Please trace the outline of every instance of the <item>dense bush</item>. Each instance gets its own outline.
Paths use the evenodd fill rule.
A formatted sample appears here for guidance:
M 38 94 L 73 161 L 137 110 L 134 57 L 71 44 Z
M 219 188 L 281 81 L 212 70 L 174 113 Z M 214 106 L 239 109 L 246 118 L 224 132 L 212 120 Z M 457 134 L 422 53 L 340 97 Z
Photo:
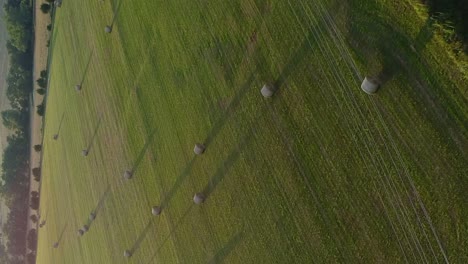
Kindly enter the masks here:
M 51 8 L 51 5 L 46 3 L 44 3 L 40 6 L 40 11 L 41 9 L 42 13 L 46 14 L 50 12 Z
M 40 89 L 36 89 L 36 92 L 40 95 L 44 95 L 46 93 L 46 89 L 42 88 L 38 88 Z
M 41 104 L 37 106 L 37 110 L 36 112 L 39 116 L 43 116 L 45 111 L 45 108 L 44 103 L 41 103 Z
M 468 4 L 466 0 L 420 0 L 428 6 L 431 17 L 437 21 L 442 26 L 445 33 L 456 32 L 455 39 L 453 34 L 444 34 L 444 39 L 450 43 L 455 41 L 459 41 L 463 43 L 464 47 L 463 48 L 464 52 L 468 53 Z

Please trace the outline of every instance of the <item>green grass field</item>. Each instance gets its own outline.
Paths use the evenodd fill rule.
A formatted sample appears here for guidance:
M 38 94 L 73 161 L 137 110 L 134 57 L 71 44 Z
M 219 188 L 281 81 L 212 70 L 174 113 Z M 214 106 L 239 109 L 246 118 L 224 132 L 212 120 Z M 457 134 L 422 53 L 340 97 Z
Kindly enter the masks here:
M 50 83 L 45 121 L 40 212 L 47 225 L 39 230 L 37 264 L 160 263 L 371 263 L 468 262 L 468 140 L 467 67 L 454 60 L 441 38 L 433 34 L 423 8 L 414 1 L 353 0 L 349 1 L 198 0 L 146 1 L 65 1 L 57 11 L 51 43 Z M 376 96 L 368 96 L 359 87 L 364 76 L 382 73 L 386 80 Z M 260 89 L 266 81 L 280 87 L 272 99 L 262 98 Z M 88 221 L 88 214 L 97 209 L 97 217 L 83 237 L 78 237 L 77 230 Z M 203 205 L 195 205 L 191 199 L 196 192 L 204 192 L 208 197 Z M 208 144 L 204 155 L 194 156 L 193 147 L 197 141 Z M 124 181 L 123 172 L 131 167 L 135 170 L 133 180 Z M 156 217 L 150 214 L 153 205 L 163 205 L 162 215 Z M 103 27 L 113 21 L 113 32 L 106 35 Z M 123 255 L 124 250 L 132 250 L 133 256 L 127 260 Z M 81 156 L 81 150 L 90 146 L 88 157 Z M 82 81 L 82 92 L 76 92 L 73 87 Z M 58 140 L 51 139 L 60 127 Z M 59 240 L 57 250 L 51 246 Z

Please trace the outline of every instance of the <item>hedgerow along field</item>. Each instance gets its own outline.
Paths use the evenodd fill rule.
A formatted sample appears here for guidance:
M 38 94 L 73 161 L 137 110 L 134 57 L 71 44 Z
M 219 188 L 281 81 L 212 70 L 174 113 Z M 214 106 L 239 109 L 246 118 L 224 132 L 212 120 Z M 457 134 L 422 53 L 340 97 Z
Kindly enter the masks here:
M 455 62 L 441 38 L 432 32 L 433 26 L 418 1 L 270 1 L 264 0 L 216 1 L 67 1 L 57 10 L 51 44 L 50 77 L 45 121 L 40 212 L 47 225 L 39 230 L 37 263 L 312 263 L 440 262 L 466 263 L 468 259 L 467 192 L 467 75 L 462 65 Z M 359 88 L 364 76 L 380 74 L 386 80 L 376 95 L 367 95 Z M 273 98 L 263 99 L 259 89 L 268 82 L 279 87 Z M 89 214 L 95 210 L 98 214 L 83 237 L 78 237 L 77 230 L 87 223 Z M 203 205 L 195 205 L 191 199 L 196 192 L 202 192 L 208 197 Z M 199 141 L 208 146 L 204 155 L 194 156 L 193 147 Z M 123 172 L 129 169 L 135 170 L 132 180 L 123 180 Z M 162 205 L 161 216 L 151 215 L 151 206 Z M 111 34 L 104 33 L 104 27 L 113 24 Z M 130 258 L 123 257 L 124 249 L 133 253 Z M 90 155 L 83 157 L 81 151 L 87 147 Z M 78 93 L 73 86 L 82 83 L 82 89 Z

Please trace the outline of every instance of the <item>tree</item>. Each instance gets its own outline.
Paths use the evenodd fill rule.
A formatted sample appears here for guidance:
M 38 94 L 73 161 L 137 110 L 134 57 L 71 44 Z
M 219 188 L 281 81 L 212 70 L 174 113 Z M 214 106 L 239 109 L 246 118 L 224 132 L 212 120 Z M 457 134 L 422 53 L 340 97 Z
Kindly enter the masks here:
M 31 199 L 30 208 L 34 210 L 38 210 L 39 206 L 39 197 L 31 197 Z
M 22 121 L 23 123 L 22 117 L 20 112 L 16 110 L 6 110 L 1 112 L 2 119 L 3 125 L 7 128 L 11 130 L 17 130 L 22 128 Z
M 33 223 L 37 223 L 38 219 L 37 215 L 31 215 L 30 218 Z
M 42 78 L 37 79 L 36 81 L 39 87 L 44 88 L 48 87 L 47 86 L 47 79 L 40 77 Z
M 37 111 L 36 111 L 39 116 L 43 116 L 45 111 L 44 103 L 41 103 L 41 104 L 37 106 Z
M 33 176 L 38 177 L 42 176 L 41 175 L 41 171 L 40 167 L 35 167 L 37 168 L 33 168 L 32 171 Z
M 36 89 L 36 92 L 40 95 L 44 95 L 46 93 L 46 89 L 42 88 L 38 88 L 40 89 Z
M 33 147 L 36 152 L 40 152 L 42 149 L 42 145 L 38 144 L 37 145 L 33 145 L 35 146 Z
M 41 11 L 45 14 L 49 13 L 50 9 L 51 9 L 51 5 L 46 3 L 43 3 L 40 7 Z
M 37 233 L 36 229 L 31 229 L 28 233 L 28 247 L 30 250 L 35 251 L 37 247 Z

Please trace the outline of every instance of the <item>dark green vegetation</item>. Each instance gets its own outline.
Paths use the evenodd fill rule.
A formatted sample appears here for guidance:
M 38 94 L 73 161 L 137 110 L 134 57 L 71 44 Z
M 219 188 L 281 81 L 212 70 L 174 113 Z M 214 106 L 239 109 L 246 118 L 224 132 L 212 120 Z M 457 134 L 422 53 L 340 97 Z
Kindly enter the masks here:
M 466 53 L 468 53 L 468 4 L 466 0 L 423 0 L 421 1 L 429 6 L 429 12 L 432 17 L 436 20 L 443 25 L 444 31 L 444 39 L 450 43 L 454 42 L 459 41 L 463 42 L 463 48 Z M 457 34 L 453 34 L 455 31 Z
M 454 60 L 450 48 L 432 26 L 427 10 L 413 1 L 278 1 L 256 0 L 226 1 L 137 1 L 66 1 L 57 13 L 50 45 L 52 51 L 42 166 L 41 214 L 48 212 L 47 225 L 38 231 L 38 263 L 295 263 L 468 262 L 467 190 L 468 186 L 467 119 L 468 115 L 466 62 Z M 369 96 L 359 89 L 365 75 L 379 75 L 384 84 L 376 96 Z M 262 99 L 259 91 L 265 82 L 274 83 L 279 89 L 271 100 Z M 88 220 L 91 211 L 98 214 L 85 236 L 79 238 L 76 233 Z M 194 156 L 192 149 L 196 142 L 204 142 L 208 147 L 202 156 Z M 202 206 L 194 205 L 191 199 L 196 192 L 203 192 L 208 198 Z M 151 216 L 151 207 L 161 204 L 163 211 L 159 217 Z M 133 180 L 123 181 L 123 171 L 134 170 Z M 111 35 L 103 32 L 106 25 L 113 25 Z M 124 249 L 132 253 L 130 260 L 123 257 Z M 90 151 L 86 157 L 81 156 L 83 148 Z M 77 83 L 83 86 L 79 93 L 74 88 Z M 59 129 L 60 138 L 52 139 Z
M 9 68 L 6 80 L 6 95 L 12 108 L 1 113 L 3 124 L 10 132 L 7 138 L 7 145 L 3 151 L 2 172 L 1 176 L 4 184 L 0 189 L 1 194 L 5 199 L 10 210 L 7 221 L 3 229 L 3 236 L 7 242 L 6 248 L 7 254 L 0 254 L 0 263 L 24 263 L 23 259 L 26 254 L 26 229 L 28 218 L 29 167 L 28 163 L 29 155 L 29 101 L 33 86 L 32 73 L 32 41 L 33 29 L 31 0 L 8 0 L 3 6 L 5 14 L 4 18 L 9 36 L 6 46 L 9 56 Z

